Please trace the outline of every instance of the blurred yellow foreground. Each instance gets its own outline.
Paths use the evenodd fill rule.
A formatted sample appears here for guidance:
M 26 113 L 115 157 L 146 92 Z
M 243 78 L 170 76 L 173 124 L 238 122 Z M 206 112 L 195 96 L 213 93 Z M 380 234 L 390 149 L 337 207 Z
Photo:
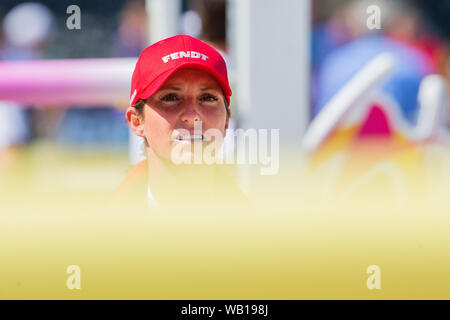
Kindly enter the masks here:
M 450 215 L 448 168 L 450 161 L 447 153 L 438 147 L 394 156 L 372 174 L 366 175 L 374 165 L 359 158 L 355 164 L 347 163 L 345 175 L 343 162 L 329 152 L 323 160 L 318 155 L 306 164 L 307 168 L 293 166 L 286 180 L 260 179 L 248 205 L 236 207 L 231 198 L 229 205 L 205 207 L 195 203 L 181 204 L 161 214 L 153 214 L 131 203 L 121 206 L 114 203 L 115 192 L 128 169 L 127 158 L 116 154 L 83 155 L 46 145 L 39 145 L 20 151 L 9 159 L 9 169 L 1 172 L 0 195 L 0 299 L 312 299 L 448 299 L 450 284 Z M 69 266 L 79 266 L 81 289 L 70 289 L 67 284 L 70 275 L 67 271 Z M 370 290 L 368 266 L 378 266 L 380 288 Z M 208 187 L 199 185 L 197 191 Z

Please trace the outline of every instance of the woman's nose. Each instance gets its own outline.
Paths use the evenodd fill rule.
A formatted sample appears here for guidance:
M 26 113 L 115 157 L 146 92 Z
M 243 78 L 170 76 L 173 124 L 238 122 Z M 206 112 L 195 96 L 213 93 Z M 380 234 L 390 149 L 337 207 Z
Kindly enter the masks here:
M 196 106 L 194 101 L 190 101 L 186 103 L 185 109 L 181 117 L 181 120 L 185 123 L 190 125 L 193 126 L 195 121 L 200 121 L 200 115 L 198 114 Z

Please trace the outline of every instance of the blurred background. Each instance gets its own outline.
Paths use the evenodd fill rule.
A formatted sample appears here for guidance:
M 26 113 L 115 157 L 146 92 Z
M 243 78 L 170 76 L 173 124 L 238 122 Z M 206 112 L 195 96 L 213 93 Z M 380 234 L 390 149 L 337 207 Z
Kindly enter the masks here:
M 124 110 L 127 106 L 131 74 L 138 55 L 146 46 L 168 36 L 183 33 L 203 39 L 221 51 L 227 61 L 234 94 L 232 102 L 233 127 L 280 129 L 281 148 L 289 151 L 290 163 L 300 162 L 314 181 L 323 181 L 319 188 L 329 193 L 332 187 L 338 190 L 342 180 L 351 185 L 380 163 L 394 161 L 401 173 L 415 160 L 418 167 L 427 169 L 429 157 L 436 176 L 446 180 L 448 173 L 448 91 L 450 64 L 448 47 L 450 34 L 450 1 L 314 0 L 310 1 L 162 0 L 61 1 L 51 0 L 32 2 L 12 0 L 2 0 L 0 9 L 0 178 L 19 173 L 30 183 L 59 190 L 61 186 L 78 190 L 113 190 L 117 188 L 127 169 L 142 158 L 140 143 L 130 132 L 124 118 Z M 344 172 L 349 163 L 361 163 L 358 140 L 382 140 L 376 157 L 346 178 L 336 177 L 331 187 L 329 172 Z M 68 29 L 67 22 L 75 11 L 67 11 L 72 3 L 80 8 L 80 29 Z M 369 20 L 378 19 L 367 9 L 375 4 L 379 9 L 380 28 L 369 28 Z M 373 61 L 376 72 L 360 74 Z M 388 53 L 387 59 L 376 59 L 383 53 Z M 245 181 L 241 185 L 251 189 Z M 283 165 L 279 171 L 283 178 Z
M 450 19 L 450 0 L 429 1 L 419 0 L 46 0 L 35 2 L 0 0 L 0 276 L 0 298 L 172 298 L 176 299 L 417 298 L 449 298 L 449 218 L 450 144 L 448 107 Z M 251 197 L 251 210 L 222 205 L 202 211 L 195 202 L 190 212 L 184 208 L 163 216 L 149 214 L 141 207 L 111 205 L 114 195 L 131 166 L 142 159 L 142 142 L 130 133 L 123 114 L 129 100 L 131 75 L 139 53 L 151 43 L 182 32 L 203 39 L 221 51 L 227 61 L 233 94 L 231 104 L 233 128 L 280 129 L 280 171 L 274 176 L 260 176 L 258 166 L 237 166 L 238 185 Z M 66 267 L 73 264 L 81 265 L 83 290 L 66 290 Z M 382 291 L 366 289 L 366 267 L 375 264 L 382 269 Z

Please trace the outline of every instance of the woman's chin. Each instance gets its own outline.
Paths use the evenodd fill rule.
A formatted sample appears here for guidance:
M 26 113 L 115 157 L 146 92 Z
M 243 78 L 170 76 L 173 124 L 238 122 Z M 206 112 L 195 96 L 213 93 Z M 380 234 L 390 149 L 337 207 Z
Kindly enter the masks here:
M 211 146 L 211 142 L 205 141 L 194 141 L 196 142 L 188 141 L 174 141 L 172 145 L 172 150 L 170 158 L 171 162 L 178 165 L 206 164 L 210 164 L 215 163 L 216 157 L 215 158 L 216 151 L 214 147 L 215 146 Z

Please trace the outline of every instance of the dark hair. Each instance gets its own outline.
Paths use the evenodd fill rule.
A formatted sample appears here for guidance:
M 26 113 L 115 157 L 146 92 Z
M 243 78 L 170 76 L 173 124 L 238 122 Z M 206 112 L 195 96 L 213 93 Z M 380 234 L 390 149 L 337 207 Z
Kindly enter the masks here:
M 139 99 L 137 103 L 135 105 L 131 106 L 136 109 L 137 113 L 141 116 L 143 116 L 144 115 L 143 110 L 145 106 L 145 100 L 141 99 Z

